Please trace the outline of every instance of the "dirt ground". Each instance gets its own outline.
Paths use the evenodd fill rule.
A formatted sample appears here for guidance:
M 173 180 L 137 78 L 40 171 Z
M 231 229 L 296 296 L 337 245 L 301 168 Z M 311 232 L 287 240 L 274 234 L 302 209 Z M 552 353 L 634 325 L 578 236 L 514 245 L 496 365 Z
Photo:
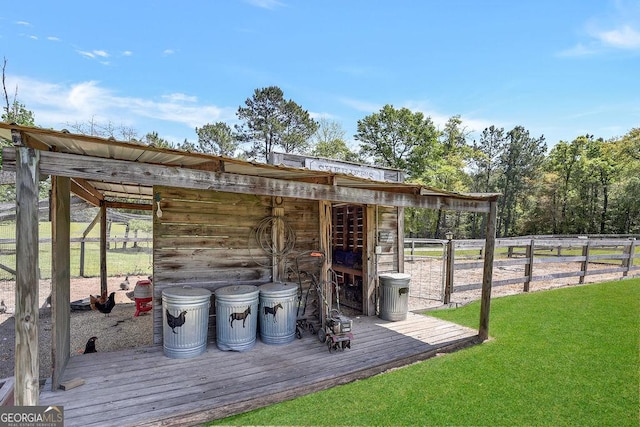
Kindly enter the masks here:
M 152 345 L 152 317 L 150 312 L 142 313 L 139 317 L 135 317 L 135 304 L 126 294 L 133 291 L 136 281 L 148 278 L 144 276 L 128 276 L 129 290 L 123 290 L 119 285 L 125 281 L 124 277 L 110 277 L 107 282 L 108 292 L 115 292 L 116 305 L 108 316 L 93 310 L 71 310 L 71 358 L 82 354 L 88 339 L 93 336 L 98 337 L 96 344 L 97 351 L 111 351 L 126 348 Z M 0 297 L 7 307 L 7 312 L 0 315 L 0 379 L 13 376 L 14 368 L 15 334 L 14 302 L 15 294 L 15 282 L 0 282 Z M 50 293 L 51 285 L 50 280 L 41 280 L 39 286 L 39 297 L 40 314 L 38 326 L 39 336 L 40 370 L 41 381 L 51 376 L 51 307 L 45 302 Z M 100 290 L 100 278 L 75 279 L 71 280 L 71 301 L 81 300 L 91 295 L 98 295 Z

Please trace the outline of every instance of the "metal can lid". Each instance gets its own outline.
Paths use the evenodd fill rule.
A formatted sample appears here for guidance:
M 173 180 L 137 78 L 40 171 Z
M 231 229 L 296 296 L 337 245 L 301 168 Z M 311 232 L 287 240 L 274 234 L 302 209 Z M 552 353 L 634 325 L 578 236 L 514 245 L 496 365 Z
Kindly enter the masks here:
M 387 273 L 379 275 L 380 278 L 387 279 L 395 280 L 410 279 L 411 275 L 404 273 Z
M 257 286 L 249 285 L 233 285 L 220 288 L 215 290 L 215 297 L 231 297 L 236 296 L 247 297 L 251 297 L 254 292 L 257 296 L 259 290 Z
M 293 295 L 297 295 L 298 287 L 295 283 L 287 282 L 272 282 L 259 286 L 260 294 L 261 296 L 272 297 L 284 297 Z
M 173 287 L 165 289 L 162 292 L 163 297 L 169 297 L 181 299 L 192 299 L 195 297 L 211 297 L 211 291 L 203 288 L 198 288 L 187 286 L 182 287 Z

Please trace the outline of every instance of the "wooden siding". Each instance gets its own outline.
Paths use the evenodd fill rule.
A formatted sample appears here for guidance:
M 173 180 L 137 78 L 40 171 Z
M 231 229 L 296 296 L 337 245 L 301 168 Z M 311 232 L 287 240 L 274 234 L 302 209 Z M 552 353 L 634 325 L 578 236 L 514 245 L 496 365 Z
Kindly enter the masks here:
M 170 287 L 186 285 L 208 289 L 213 292 L 220 287 L 239 284 L 261 285 L 272 281 L 272 257 L 259 246 L 255 238 L 256 228 L 260 222 L 273 214 L 271 197 L 155 186 L 154 191 L 154 214 L 153 218 L 154 236 L 153 267 L 154 299 L 154 344 L 162 343 L 162 290 Z M 284 220 L 295 236 L 295 244 L 292 252 L 287 255 L 285 261 L 285 275 L 288 280 L 298 282 L 295 272 L 297 253 L 319 249 L 318 216 L 317 202 L 308 200 L 284 199 L 278 209 L 284 209 Z M 212 294 L 209 327 L 209 339 L 215 339 L 215 299 Z M 297 266 L 307 272 L 319 267 L 311 260 L 301 256 Z M 158 200 L 162 215 L 158 216 Z M 308 286 L 308 281 L 302 284 Z
M 377 256 L 377 273 L 394 272 L 399 272 L 398 247 L 398 220 L 397 208 L 384 206 L 379 206 L 377 210 L 377 245 L 380 249 L 380 253 Z

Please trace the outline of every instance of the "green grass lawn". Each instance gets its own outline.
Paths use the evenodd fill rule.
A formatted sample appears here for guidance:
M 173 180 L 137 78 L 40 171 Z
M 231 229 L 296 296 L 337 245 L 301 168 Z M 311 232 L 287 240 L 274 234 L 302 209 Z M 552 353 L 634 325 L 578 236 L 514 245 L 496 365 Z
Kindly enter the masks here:
M 212 425 L 252 425 L 451 426 L 639 426 L 640 358 L 639 354 L 640 314 L 640 280 L 634 279 L 498 298 L 492 301 L 490 330 L 491 340 L 480 345 L 367 379 L 236 416 L 216 421 Z M 479 303 L 456 309 L 429 313 L 435 316 L 476 328 L 478 324 Z

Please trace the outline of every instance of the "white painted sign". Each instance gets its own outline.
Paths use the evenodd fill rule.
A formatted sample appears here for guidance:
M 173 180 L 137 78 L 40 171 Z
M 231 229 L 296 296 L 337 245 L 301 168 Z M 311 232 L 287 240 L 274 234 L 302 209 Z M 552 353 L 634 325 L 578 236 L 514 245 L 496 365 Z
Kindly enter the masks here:
M 305 159 L 305 167 L 311 170 L 326 171 L 336 173 L 351 175 L 358 177 L 365 178 L 377 181 L 385 181 L 384 176 L 384 171 L 370 167 L 359 165 L 336 162 L 332 162 L 324 159 Z

